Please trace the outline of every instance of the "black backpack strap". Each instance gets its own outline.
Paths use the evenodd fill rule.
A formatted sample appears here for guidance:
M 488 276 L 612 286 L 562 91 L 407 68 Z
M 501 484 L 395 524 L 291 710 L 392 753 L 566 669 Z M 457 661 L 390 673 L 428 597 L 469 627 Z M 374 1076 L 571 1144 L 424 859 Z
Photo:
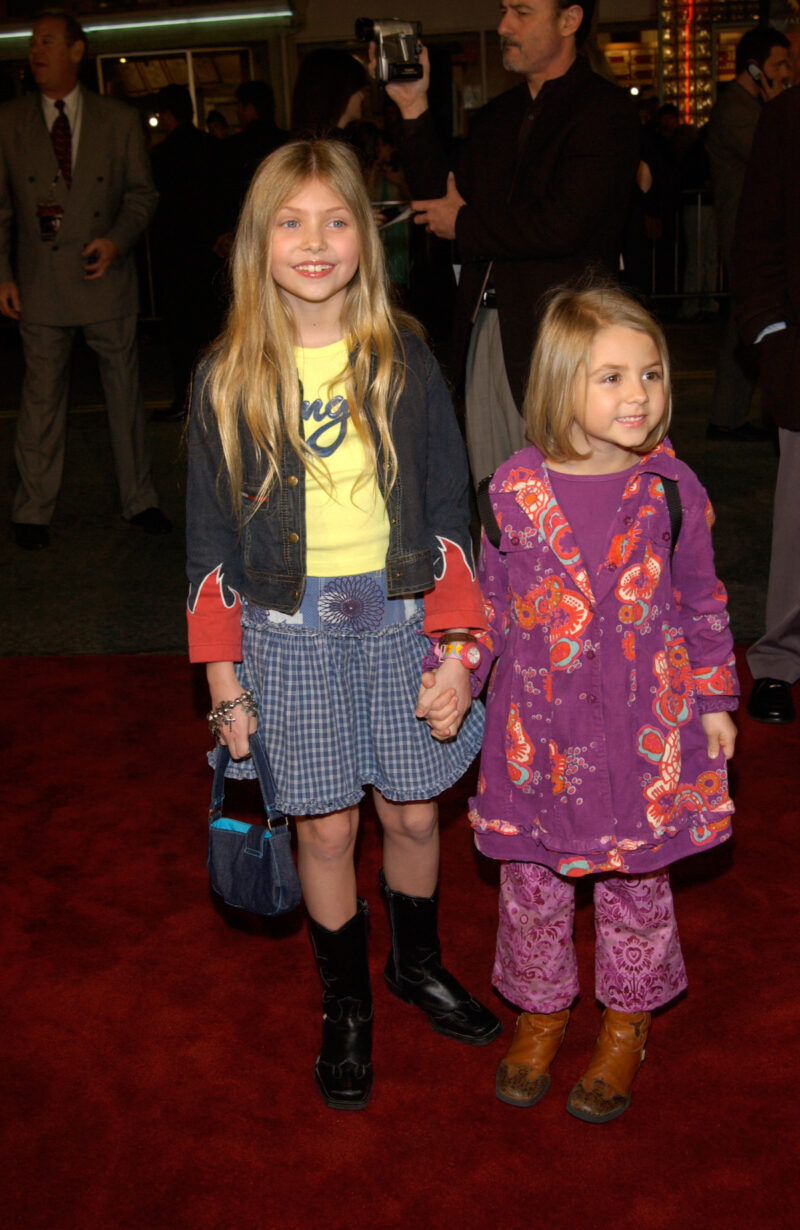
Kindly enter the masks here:
M 683 512 L 677 480 L 661 476 L 661 479 L 665 494 L 669 514 L 671 533 L 670 560 L 672 560 L 682 526 Z
M 499 547 L 501 536 L 500 531 L 491 503 L 489 492 L 489 487 L 493 477 L 490 475 L 481 480 L 477 487 L 476 498 L 478 511 L 483 528 L 489 541 L 495 548 Z
M 492 476 L 487 476 L 478 485 L 476 496 L 477 506 L 481 522 L 488 539 L 495 548 L 499 547 L 501 537 L 500 530 L 491 503 L 489 491 Z M 668 509 L 671 532 L 670 559 L 672 559 L 682 526 L 683 512 L 677 480 L 661 476 Z

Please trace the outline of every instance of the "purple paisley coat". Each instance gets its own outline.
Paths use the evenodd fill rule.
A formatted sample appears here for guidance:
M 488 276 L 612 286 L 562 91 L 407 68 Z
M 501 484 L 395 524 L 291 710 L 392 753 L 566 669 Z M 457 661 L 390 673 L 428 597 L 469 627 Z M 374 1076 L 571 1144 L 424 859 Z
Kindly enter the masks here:
M 724 756 L 710 760 L 700 714 L 734 707 L 738 691 L 724 587 L 715 575 L 710 531 L 713 516 L 707 495 L 693 471 L 676 459 L 667 440 L 632 469 L 596 575 L 589 577 L 571 530 L 555 498 L 542 455 L 533 447 L 522 450 L 496 472 L 489 490 L 501 536 L 497 550 L 484 537 L 480 573 L 489 628 L 475 682 L 478 687 L 496 659 L 490 685 L 478 790 L 469 812 L 478 848 L 489 857 L 541 863 L 566 876 L 605 872 L 642 874 L 730 838 L 732 811 Z M 661 476 L 677 479 L 684 518 L 671 565 L 671 529 Z

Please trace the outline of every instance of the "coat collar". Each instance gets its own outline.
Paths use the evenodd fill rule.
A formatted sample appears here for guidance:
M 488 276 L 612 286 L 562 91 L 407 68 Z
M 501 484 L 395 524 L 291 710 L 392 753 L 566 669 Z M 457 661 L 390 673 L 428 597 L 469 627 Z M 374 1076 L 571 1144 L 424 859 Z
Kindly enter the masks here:
M 497 471 L 489 488 L 495 506 L 498 496 L 510 495 L 524 516 L 536 530 L 539 541 L 547 547 L 581 593 L 592 605 L 596 604 L 615 583 L 616 578 L 607 558 L 596 576 L 590 577 L 573 532 L 556 499 L 543 454 L 533 445 L 516 454 Z M 679 468 L 670 442 L 666 438 L 657 448 L 642 458 L 632 469 L 625 490 L 626 494 L 639 490 L 647 474 L 678 480 Z M 500 521 L 501 532 L 514 534 L 521 541 L 526 537 L 524 528 L 520 535 L 515 534 L 516 527 L 502 524 L 509 511 L 504 507 Z

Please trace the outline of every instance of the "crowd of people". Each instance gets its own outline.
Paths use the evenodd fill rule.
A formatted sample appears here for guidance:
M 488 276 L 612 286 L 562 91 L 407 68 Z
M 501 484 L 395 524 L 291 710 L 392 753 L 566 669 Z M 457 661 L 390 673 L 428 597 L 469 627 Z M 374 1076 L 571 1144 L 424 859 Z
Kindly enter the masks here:
M 503 65 L 519 82 L 481 109 L 455 152 L 442 141 L 429 105 L 430 63 L 423 47 L 421 76 L 386 86 L 397 113 L 395 140 L 361 120 L 367 70 L 345 52 L 319 50 L 300 65 L 289 134 L 276 127 L 270 88 L 253 81 L 238 89 L 239 133 L 199 131 L 187 90 L 168 86 L 157 100 L 163 136 L 149 163 L 135 113 L 76 84 L 86 35 L 63 15 L 37 19 L 29 56 L 38 92 L 0 109 L 0 310 L 19 321 L 27 368 L 18 428 L 14 529 L 21 548 L 45 547 L 63 460 L 68 350 L 79 327 L 100 358 L 125 517 L 152 534 L 169 530 L 151 483 L 135 355 L 136 290 L 131 248 L 150 220 L 175 383 L 172 415 L 188 414 L 188 628 L 191 661 L 205 665 L 215 740 L 231 752 L 231 775 L 251 778 L 250 740 L 263 742 L 274 774 L 277 806 L 295 819 L 299 874 L 323 996 L 322 1038 L 313 1073 L 324 1102 L 335 1109 L 363 1110 L 374 1087 L 367 901 L 358 891 L 355 858 L 360 802 L 369 786 L 384 837 L 380 887 L 391 927 L 387 987 L 447 1038 L 480 1047 L 498 1036 L 502 1022 L 444 965 L 437 921 L 439 850 L 436 798 L 481 754 L 470 819 L 481 854 L 500 862 L 500 912 L 492 983 L 518 1011 L 514 1037 L 493 1078 L 499 1100 L 526 1108 L 542 1099 L 579 990 L 573 933 L 575 879 L 593 877 L 596 926 L 595 994 L 603 1009 L 595 1051 L 568 1097 L 570 1115 L 600 1125 L 627 1111 L 654 1013 L 688 985 L 668 876 L 671 863 L 728 841 L 732 832 L 727 763 L 734 751 L 739 690 L 724 588 L 714 572 L 709 496 L 670 446 L 670 359 L 661 326 L 618 277 L 632 194 L 658 191 L 658 155 L 643 156 L 641 119 L 628 96 L 591 70 L 580 49 L 591 20 L 592 0 L 502 4 L 498 29 Z M 800 596 L 792 553 L 797 521 L 796 265 L 799 259 L 796 162 L 780 153 L 800 132 L 798 91 L 777 89 L 783 37 L 745 45 L 746 64 L 708 128 L 712 178 L 728 108 L 757 112 L 736 226 L 727 249 L 743 341 L 758 349 L 781 449 L 767 634 L 750 650 L 752 715 L 766 722 L 792 721 L 791 685 L 800 677 Z M 399 296 L 408 274 L 380 239 L 390 205 L 408 201 L 417 231 L 456 245 L 459 262 L 449 371 L 465 402 L 466 447 L 440 366 Z M 480 560 L 473 560 L 473 501 L 482 521 Z M 676 137 L 672 112 L 661 109 L 661 145 Z M 12 220 L 19 234 L 16 269 L 9 250 Z

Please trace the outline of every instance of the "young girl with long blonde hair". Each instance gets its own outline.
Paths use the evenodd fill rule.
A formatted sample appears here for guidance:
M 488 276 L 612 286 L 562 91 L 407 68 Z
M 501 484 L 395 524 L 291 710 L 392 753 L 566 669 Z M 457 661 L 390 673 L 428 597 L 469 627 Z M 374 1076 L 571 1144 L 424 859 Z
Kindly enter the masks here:
M 671 862 L 729 839 L 733 806 L 727 790 L 726 760 L 733 754 L 736 731 L 730 716 L 738 692 L 724 588 L 715 575 L 710 530 L 713 517 L 706 492 L 690 469 L 676 459 L 666 437 L 670 415 L 669 357 L 660 327 L 638 303 L 610 285 L 557 292 L 546 310 L 534 353 L 525 405 L 529 446 L 501 466 L 490 483 L 488 528 L 498 544 L 485 540 L 479 571 L 490 625 L 476 684 L 494 661 L 478 790 L 470 811 L 478 849 L 502 861 L 499 926 L 493 982 L 520 1011 L 514 1039 L 496 1074 L 496 1094 L 516 1107 L 531 1107 L 544 1095 L 578 988 L 573 932 L 575 877 L 593 877 L 596 933 L 595 992 L 605 1009 L 594 1057 L 568 1097 L 568 1112 L 590 1123 L 606 1123 L 627 1109 L 654 1009 L 669 1002 L 687 986 L 667 872 Z
M 383 884 L 393 941 L 385 975 L 392 992 L 427 1012 L 434 1030 L 469 1044 L 483 1044 L 498 1034 L 501 1025 L 441 964 L 437 925 L 438 830 L 435 797 L 462 774 L 479 749 L 483 711 L 470 700 L 470 666 L 476 655 L 474 633 L 486 627 L 469 544 L 468 466 L 441 373 L 413 323 L 395 311 L 388 299 L 382 249 L 356 158 L 341 142 L 302 141 L 278 149 L 257 170 L 242 212 L 232 256 L 233 298 L 224 335 L 196 373 L 190 425 L 188 512 L 189 635 L 191 660 L 206 663 L 216 733 L 246 775 L 249 738 L 259 727 L 275 776 L 278 806 L 297 819 L 298 863 L 312 942 L 323 984 L 323 1038 L 314 1073 L 325 1102 L 337 1108 L 362 1108 L 370 1097 L 372 1004 L 367 957 L 367 906 L 357 895 L 354 857 L 359 801 L 369 783 L 383 830 Z M 436 669 L 421 689 L 421 662 L 430 645 Z

